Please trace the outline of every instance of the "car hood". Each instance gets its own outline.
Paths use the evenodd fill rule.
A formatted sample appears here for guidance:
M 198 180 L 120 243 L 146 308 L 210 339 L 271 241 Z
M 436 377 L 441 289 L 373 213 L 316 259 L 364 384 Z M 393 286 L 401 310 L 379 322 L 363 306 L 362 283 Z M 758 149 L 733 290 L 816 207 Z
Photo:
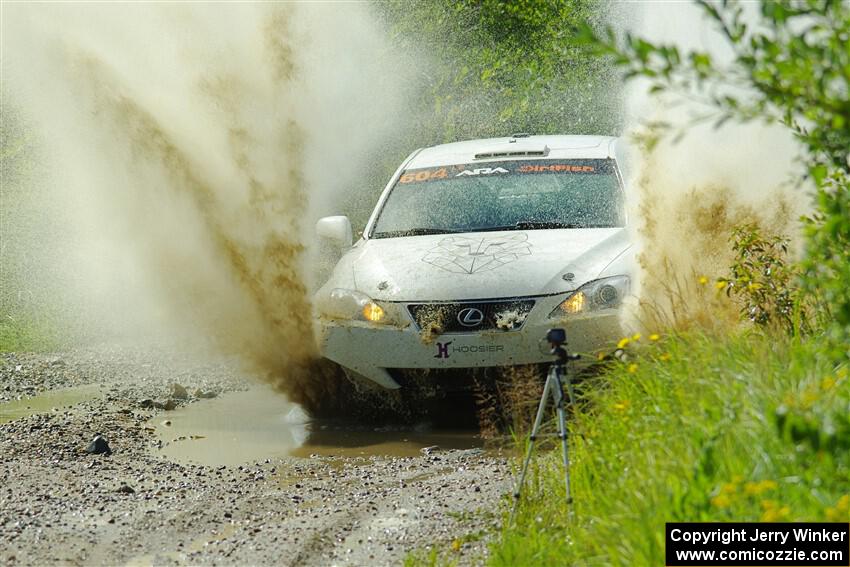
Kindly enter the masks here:
M 624 228 L 557 229 L 463 233 L 363 240 L 342 259 L 350 265 L 356 289 L 378 300 L 395 301 L 438 301 L 513 297 L 559 293 L 575 289 L 585 282 L 597 279 L 608 266 L 629 248 L 628 236 Z

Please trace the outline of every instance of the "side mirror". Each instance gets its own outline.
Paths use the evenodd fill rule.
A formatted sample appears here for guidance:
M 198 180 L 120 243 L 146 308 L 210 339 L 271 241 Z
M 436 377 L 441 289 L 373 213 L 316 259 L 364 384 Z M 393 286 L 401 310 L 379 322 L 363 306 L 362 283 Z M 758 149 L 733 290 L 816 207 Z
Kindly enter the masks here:
M 334 216 L 324 217 L 318 220 L 316 224 L 316 231 L 319 236 L 333 241 L 341 246 L 350 247 L 353 243 L 353 234 L 351 222 L 347 216 Z

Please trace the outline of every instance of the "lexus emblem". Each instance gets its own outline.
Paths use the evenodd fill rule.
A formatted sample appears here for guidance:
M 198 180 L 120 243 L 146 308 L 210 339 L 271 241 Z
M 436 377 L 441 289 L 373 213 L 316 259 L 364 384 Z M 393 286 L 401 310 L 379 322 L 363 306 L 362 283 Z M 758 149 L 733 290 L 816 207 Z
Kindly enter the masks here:
M 460 311 L 457 316 L 457 320 L 462 326 L 469 327 L 475 327 L 480 325 L 484 320 L 484 313 L 480 310 L 476 308 L 465 308 Z

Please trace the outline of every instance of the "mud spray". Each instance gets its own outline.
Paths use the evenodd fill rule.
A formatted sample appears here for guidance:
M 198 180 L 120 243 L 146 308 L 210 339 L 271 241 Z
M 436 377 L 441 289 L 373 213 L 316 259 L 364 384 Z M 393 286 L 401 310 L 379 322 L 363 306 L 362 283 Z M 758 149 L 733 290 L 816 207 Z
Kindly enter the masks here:
M 795 142 L 785 128 L 760 124 L 729 125 L 716 129 L 710 123 L 690 128 L 682 141 L 676 142 L 669 136 L 651 150 L 637 141 L 630 178 L 632 190 L 631 215 L 638 248 L 639 270 L 637 297 L 639 302 L 628 324 L 654 332 L 669 328 L 727 329 L 738 320 L 736 307 L 716 294 L 713 279 L 727 274 L 733 258 L 729 240 L 733 227 L 745 223 L 755 223 L 769 233 L 786 235 L 799 245 L 799 216 L 808 211 L 809 195 L 802 183 Z M 620 26 L 657 43 L 673 43 L 682 50 L 707 50 L 720 66 L 730 61 L 731 53 L 719 35 L 702 16 L 702 11 L 690 2 L 645 2 L 630 5 L 621 18 Z M 647 124 L 661 120 L 681 125 L 712 110 L 691 100 L 673 96 L 661 97 L 649 96 L 646 83 L 632 84 L 626 98 L 629 128 L 625 135 L 640 139 L 652 134 Z
M 62 279 L 63 301 L 78 306 L 71 315 L 132 338 L 155 335 L 160 341 L 203 342 L 214 351 L 236 354 L 253 371 L 280 387 L 294 401 L 313 408 L 328 395 L 314 365 L 308 260 L 313 219 L 329 212 L 353 188 L 364 191 L 365 158 L 402 110 L 404 69 L 381 42 L 366 5 L 216 4 L 75 4 L 3 5 L 3 91 L 5 110 L 19 112 L 38 140 L 43 183 L 50 187 L 39 204 L 54 212 L 41 263 L 54 267 L 43 274 Z
M 397 127 L 391 117 L 404 115 L 409 61 L 400 61 L 380 39 L 388 36 L 365 4 L 216 4 L 214 9 L 202 4 L 2 4 L 3 125 L 12 111 L 39 149 L 29 169 L 39 170 L 33 210 L 43 217 L 27 255 L 29 278 L 60 294 L 70 319 L 84 321 L 104 335 L 209 344 L 210 352 L 232 353 L 299 403 L 314 407 L 332 396 L 316 368 L 310 314 L 312 219 L 336 211 L 333 205 L 367 188 L 368 156 Z M 694 128 L 680 144 L 664 143 L 640 157 L 632 178 L 641 264 L 639 321 L 648 327 L 695 324 L 719 315 L 704 309 L 697 277 L 722 275 L 729 264 L 728 236 L 734 224 L 753 219 L 772 231 L 795 235 L 794 220 L 808 198 L 787 184 L 794 174 L 794 143 L 780 127 Z M 631 5 L 625 26 L 657 41 L 674 41 L 683 47 L 708 48 L 722 62 L 721 43 L 689 3 L 646 3 Z M 649 119 L 683 119 L 691 109 L 686 102 L 671 112 L 638 85 L 627 98 L 633 134 Z M 10 191 L 4 187 L 3 212 L 8 219 Z

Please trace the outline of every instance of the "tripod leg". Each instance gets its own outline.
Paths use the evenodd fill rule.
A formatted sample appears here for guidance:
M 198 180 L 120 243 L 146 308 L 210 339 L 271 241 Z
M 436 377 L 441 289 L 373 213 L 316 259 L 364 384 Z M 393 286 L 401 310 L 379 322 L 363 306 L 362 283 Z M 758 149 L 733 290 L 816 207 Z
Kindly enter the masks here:
M 512 523 L 518 508 L 521 490 L 524 484 L 525 479 L 530 462 L 536 437 L 541 426 L 546 405 L 548 400 L 548 396 L 551 389 L 552 373 L 551 371 L 546 380 L 532 431 L 530 437 L 529 444 L 522 468 L 519 480 L 514 493 L 515 500 L 513 509 L 511 513 L 510 522 Z
M 572 381 L 567 374 L 566 380 L 569 399 L 570 404 L 574 406 L 575 404 L 575 398 L 574 389 Z
M 557 404 L 559 435 L 562 445 L 563 463 L 565 474 L 566 499 L 568 505 L 572 503 L 568 449 L 568 442 L 566 420 L 563 393 Z M 556 387 L 561 388 L 560 380 Z

